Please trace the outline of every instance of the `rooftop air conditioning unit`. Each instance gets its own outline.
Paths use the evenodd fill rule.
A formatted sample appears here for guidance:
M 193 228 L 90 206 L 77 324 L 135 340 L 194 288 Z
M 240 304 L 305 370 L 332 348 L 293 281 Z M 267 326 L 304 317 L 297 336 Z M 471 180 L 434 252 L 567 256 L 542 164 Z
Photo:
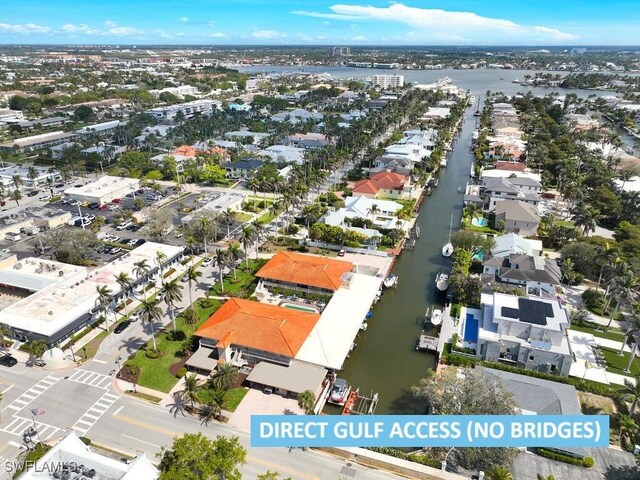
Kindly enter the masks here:
M 59 276 L 63 276 L 64 275 L 64 271 L 63 270 L 59 270 L 58 274 Z

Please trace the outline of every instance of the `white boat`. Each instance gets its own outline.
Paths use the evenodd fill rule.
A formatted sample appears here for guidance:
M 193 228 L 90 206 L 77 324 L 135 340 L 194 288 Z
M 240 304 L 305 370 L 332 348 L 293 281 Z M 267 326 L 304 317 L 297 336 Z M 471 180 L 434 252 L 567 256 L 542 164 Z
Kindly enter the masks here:
M 448 243 L 443 246 L 442 249 L 442 255 L 445 257 L 449 257 L 453 254 L 454 248 L 451 242 L 452 222 L 452 214 L 451 216 L 449 238 L 449 239 Z
M 416 237 L 419 238 L 420 236 L 420 227 L 418 226 L 416 226 L 415 233 L 416 233 Z
M 440 272 L 436 277 L 436 288 L 440 291 L 445 291 L 448 289 L 449 285 L 449 277 L 448 273 L 444 272 Z
M 469 99 L 469 105 L 471 105 L 475 104 L 475 100 L 476 100 L 474 96 L 470 96 Z
M 362 331 L 366 331 L 368 327 L 368 324 L 365 322 L 363 322 L 360 327 L 361 332 Z
M 443 156 L 443 157 L 440 162 L 440 166 L 443 167 L 447 167 L 447 160 L 446 156 Z
M 434 309 L 430 319 L 431 323 L 435 326 L 440 325 L 442 321 L 442 311 L 438 309 Z
M 383 284 L 386 288 L 390 288 L 396 285 L 398 281 L 398 277 L 396 275 L 392 274 L 388 274 L 386 278 L 383 280 Z

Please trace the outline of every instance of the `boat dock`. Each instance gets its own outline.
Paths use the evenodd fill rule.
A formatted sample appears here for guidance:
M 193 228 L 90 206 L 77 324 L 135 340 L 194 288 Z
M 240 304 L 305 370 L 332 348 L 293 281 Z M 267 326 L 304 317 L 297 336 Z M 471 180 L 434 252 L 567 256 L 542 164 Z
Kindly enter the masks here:
M 438 337 L 434 337 L 426 335 L 423 330 L 420 336 L 416 349 L 422 351 L 438 351 Z
M 378 394 L 371 392 L 371 396 L 360 395 L 359 388 L 351 391 L 342 411 L 342 415 L 373 415 L 378 403 Z

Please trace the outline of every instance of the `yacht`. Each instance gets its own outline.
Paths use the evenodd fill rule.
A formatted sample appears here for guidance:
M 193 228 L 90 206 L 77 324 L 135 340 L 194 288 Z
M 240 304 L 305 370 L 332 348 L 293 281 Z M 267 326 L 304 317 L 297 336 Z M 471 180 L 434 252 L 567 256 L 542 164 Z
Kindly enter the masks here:
M 436 289 L 443 292 L 447 290 L 449 286 L 449 274 L 444 271 L 442 271 L 437 274 L 436 279 Z
M 442 321 L 442 311 L 438 309 L 434 309 L 430 320 L 433 325 L 436 326 L 440 325 Z
M 384 279 L 383 283 L 384 287 L 389 288 L 390 288 L 396 285 L 398 281 L 398 279 L 397 275 L 392 274 L 388 274 L 386 278 Z
M 452 217 L 451 215 L 450 227 L 448 243 L 443 246 L 442 249 L 442 255 L 445 257 L 449 257 L 453 254 L 454 248 L 451 242 L 452 222 Z

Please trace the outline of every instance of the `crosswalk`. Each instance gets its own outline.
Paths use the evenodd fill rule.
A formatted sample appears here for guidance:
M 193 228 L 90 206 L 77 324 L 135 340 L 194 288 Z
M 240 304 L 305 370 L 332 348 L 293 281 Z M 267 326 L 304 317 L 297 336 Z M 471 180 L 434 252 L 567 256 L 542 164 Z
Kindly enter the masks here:
M 15 416 L 9 424 L 2 428 L 2 431 L 21 437 L 23 436 L 24 432 L 33 426 L 33 421 L 30 419 Z M 61 430 L 60 428 L 39 422 L 36 421 L 37 432 L 40 440 L 45 441 Z M 33 440 L 38 440 L 37 438 Z
M 85 413 L 72 427 L 80 436 L 85 435 L 87 432 L 104 414 L 120 397 L 110 393 L 104 393 Z
M 67 379 L 69 380 L 87 385 L 98 388 L 109 389 L 111 386 L 113 379 L 112 377 L 99 373 L 86 370 L 78 369 Z
M 8 409 L 19 411 L 38 397 L 61 379 L 51 373 L 34 385 L 5 407 L 5 410 Z

